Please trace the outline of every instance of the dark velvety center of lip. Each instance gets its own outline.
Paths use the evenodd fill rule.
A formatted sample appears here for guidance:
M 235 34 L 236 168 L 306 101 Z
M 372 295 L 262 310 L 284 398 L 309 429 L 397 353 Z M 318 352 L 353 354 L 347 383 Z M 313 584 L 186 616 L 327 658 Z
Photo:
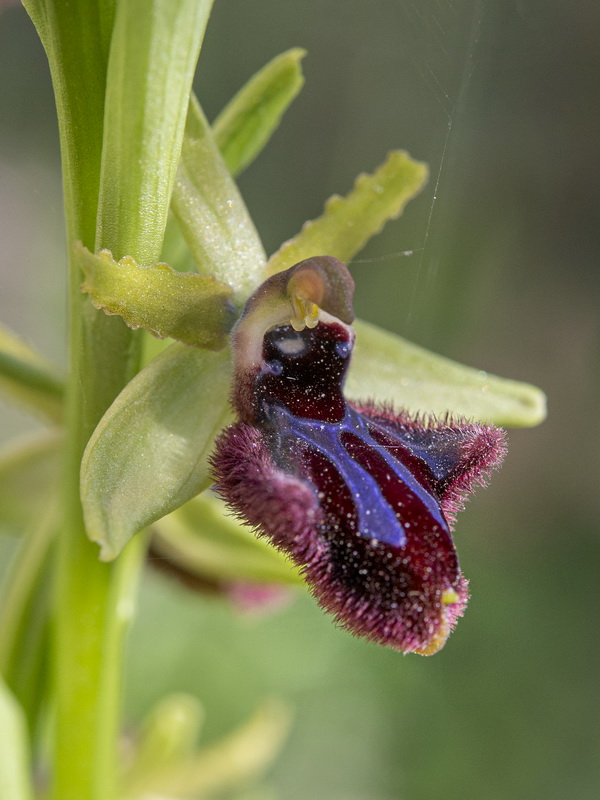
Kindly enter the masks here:
M 256 393 L 263 403 L 281 405 L 297 417 L 327 422 L 338 422 L 343 419 L 345 411 L 345 401 L 341 391 L 351 352 L 350 334 L 342 325 L 334 323 L 319 323 L 316 328 L 297 332 L 290 326 L 280 326 L 268 332 L 264 337 L 263 354 L 265 365 L 257 380 Z

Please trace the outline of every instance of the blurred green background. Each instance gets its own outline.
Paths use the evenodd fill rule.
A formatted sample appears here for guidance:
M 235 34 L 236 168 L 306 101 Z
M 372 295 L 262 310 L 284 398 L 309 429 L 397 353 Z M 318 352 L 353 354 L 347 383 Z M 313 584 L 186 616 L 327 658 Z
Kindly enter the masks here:
M 474 2 L 435 0 L 259 0 L 216 0 L 200 62 L 197 91 L 211 119 L 249 75 L 277 53 L 297 44 L 310 51 L 304 63 L 307 84 L 266 151 L 239 181 L 268 252 L 294 233 L 335 192 L 345 193 L 360 170 L 372 170 L 392 148 L 403 147 L 432 166 L 429 188 L 353 262 L 358 314 L 457 360 L 543 387 L 549 398 L 549 419 L 540 429 L 511 431 L 509 458 L 486 492 L 479 492 L 459 521 L 456 539 L 464 572 L 471 580 L 472 602 L 446 648 L 434 658 L 405 657 L 356 640 L 334 628 L 306 595 L 272 617 L 241 616 L 219 600 L 199 597 L 157 575 L 146 576 L 129 652 L 125 708 L 132 724 L 165 692 L 184 690 L 199 696 L 207 711 L 205 741 L 217 738 L 245 719 L 265 696 L 281 696 L 296 709 L 293 731 L 268 781 L 275 797 L 290 800 L 553 800 L 597 798 L 600 784 L 598 588 L 599 539 L 599 354 L 598 131 L 600 7 L 596 3 L 529 0 Z M 0 319 L 64 365 L 65 278 L 58 145 L 52 95 L 44 54 L 22 8 L 0 12 Z M 5 405 L 0 416 L 2 442 L 32 423 Z

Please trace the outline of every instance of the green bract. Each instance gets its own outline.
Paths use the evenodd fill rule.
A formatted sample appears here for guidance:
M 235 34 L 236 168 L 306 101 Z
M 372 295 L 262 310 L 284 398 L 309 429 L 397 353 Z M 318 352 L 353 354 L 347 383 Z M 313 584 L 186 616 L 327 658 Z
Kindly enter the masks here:
M 213 0 L 154 0 L 150 10 L 147 0 L 129 0 L 116 4 L 116 15 L 107 74 L 107 87 L 98 219 L 95 249 L 108 248 L 119 258 L 129 254 L 144 265 L 159 259 L 169 205 L 180 155 L 190 88 Z

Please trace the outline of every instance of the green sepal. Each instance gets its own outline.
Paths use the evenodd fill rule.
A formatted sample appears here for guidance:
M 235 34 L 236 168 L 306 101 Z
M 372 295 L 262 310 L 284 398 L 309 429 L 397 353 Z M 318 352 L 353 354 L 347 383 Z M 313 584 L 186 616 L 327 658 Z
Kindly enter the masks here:
M 266 258 L 260 239 L 235 183 L 217 147 L 210 127 L 196 99 L 192 96 L 189 105 L 180 163 L 171 200 L 171 206 L 200 274 L 211 275 L 233 287 L 235 303 L 241 304 L 262 280 Z
M 209 276 L 177 272 L 165 263 L 141 266 L 129 255 L 116 262 L 108 249 L 94 255 L 79 242 L 74 247 L 76 258 L 85 276 L 81 291 L 88 292 L 94 306 L 108 314 L 121 316 L 128 326 L 134 329 L 143 328 L 159 338 L 172 338 L 185 344 L 208 349 L 220 349 L 225 346 L 228 332 L 236 318 L 230 300 L 232 289 Z
M 30 757 L 25 716 L 20 706 L 0 677 L 0 797 L 12 800 L 33 800 L 34 794 L 29 775 Z
M 60 449 L 62 442 L 62 434 L 53 430 L 29 435 L 10 441 L 0 449 L 0 535 L 22 535 L 34 515 L 55 488 L 60 476 Z
M 546 415 L 546 401 L 542 391 L 528 384 L 493 376 L 483 371 L 464 366 L 428 351 L 380 328 L 358 320 L 354 325 L 357 337 L 353 357 L 345 390 L 346 395 L 351 401 L 370 400 L 423 415 L 432 414 L 440 418 L 446 414 L 484 421 L 508 427 L 534 426 L 543 421 Z
M 101 545 L 101 560 L 111 560 L 117 556 L 133 535 L 151 523 L 179 507 L 208 486 L 211 482 L 208 461 L 216 435 L 231 419 L 228 401 L 230 386 L 230 355 L 227 350 L 217 353 L 197 350 L 176 343 L 157 357 L 129 383 L 103 417 L 93 434 L 84 453 L 81 469 L 81 495 L 87 532 L 91 539 Z
M 300 48 L 293 48 L 275 57 L 251 78 L 236 94 L 214 121 L 212 127 L 215 140 L 231 173 L 236 176 L 251 163 L 262 150 L 278 125 L 283 114 L 302 88 L 304 81 L 300 65 L 301 59 L 306 55 L 306 51 Z
M 64 388 L 62 379 L 50 363 L 30 347 L 13 332 L 0 324 L 0 389 L 8 395 L 23 403 L 32 410 L 40 412 L 53 422 L 60 422 L 63 411 L 63 394 Z
M 404 151 L 394 151 L 373 174 L 361 174 L 350 193 L 344 197 L 335 195 L 326 202 L 323 216 L 306 223 L 297 235 L 285 243 L 270 259 L 267 266 L 268 275 L 288 268 L 302 260 L 317 255 L 331 255 L 346 263 L 362 249 L 369 239 L 381 230 L 386 221 L 397 218 L 402 212 L 405 206 L 423 187 L 429 174 L 426 164 L 415 161 Z
M 165 517 L 154 526 L 153 552 L 182 567 L 185 572 L 200 579 L 228 582 L 245 581 L 268 583 L 303 584 L 302 578 L 288 559 L 264 541 L 253 534 L 250 528 L 237 522 L 229 513 L 222 502 L 209 492 L 204 492 L 173 513 Z

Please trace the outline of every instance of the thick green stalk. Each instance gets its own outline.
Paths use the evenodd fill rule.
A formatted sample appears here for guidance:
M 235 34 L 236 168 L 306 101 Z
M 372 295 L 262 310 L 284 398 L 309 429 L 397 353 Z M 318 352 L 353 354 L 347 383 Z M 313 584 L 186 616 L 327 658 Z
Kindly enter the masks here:
M 55 90 L 60 130 L 68 244 L 81 240 L 88 248 L 107 247 L 119 255 L 129 254 L 144 264 L 159 258 L 173 180 L 178 160 L 192 78 L 212 0 L 120 0 L 115 9 L 114 0 L 24 0 L 48 54 Z M 141 538 L 132 543 L 113 566 L 99 562 L 97 547 L 87 540 L 79 494 L 79 471 L 83 450 L 98 421 L 137 368 L 137 346 L 133 334 L 120 319 L 99 314 L 80 293 L 81 274 L 71 258 L 70 273 L 70 373 L 67 390 L 67 448 L 64 501 L 64 524 L 59 537 L 54 645 L 54 696 L 55 716 L 53 796 L 56 800 L 109 800 L 116 794 L 116 755 L 124 608 L 131 608 L 131 590 L 143 550 Z

